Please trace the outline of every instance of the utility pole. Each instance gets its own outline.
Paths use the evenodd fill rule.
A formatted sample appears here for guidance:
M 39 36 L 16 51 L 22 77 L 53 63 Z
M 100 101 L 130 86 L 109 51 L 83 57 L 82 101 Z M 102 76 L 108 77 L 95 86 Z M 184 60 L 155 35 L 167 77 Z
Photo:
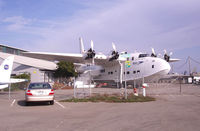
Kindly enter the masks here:
M 174 73 L 174 66 L 175 65 L 171 64 L 171 72 Z
M 90 64 L 89 76 L 90 80 L 88 81 L 90 81 L 89 86 L 89 96 L 91 96 L 91 66 Z
M 123 64 L 120 60 L 119 62 L 120 68 L 119 80 L 120 84 L 120 88 L 123 88 L 123 79 L 122 81 L 123 77 Z
M 179 80 L 180 88 L 180 95 L 182 91 L 182 85 L 181 87 L 182 80 L 181 76 L 179 76 Z
M 8 84 L 9 88 L 9 101 L 10 99 L 10 95 L 11 97 L 10 92 L 11 94 L 11 90 L 10 87 L 11 89 L 11 84 Z
M 126 76 L 126 70 L 125 61 L 124 64 L 124 70 L 125 74 L 124 72 L 125 85 L 125 99 L 127 99 L 127 89 Z
M 190 64 L 191 60 L 190 62 L 190 56 L 188 57 L 189 65 L 189 75 L 191 75 L 191 62 Z
M 74 76 L 74 86 L 73 84 L 74 88 L 74 98 L 76 98 L 76 84 L 75 86 L 76 80 Z

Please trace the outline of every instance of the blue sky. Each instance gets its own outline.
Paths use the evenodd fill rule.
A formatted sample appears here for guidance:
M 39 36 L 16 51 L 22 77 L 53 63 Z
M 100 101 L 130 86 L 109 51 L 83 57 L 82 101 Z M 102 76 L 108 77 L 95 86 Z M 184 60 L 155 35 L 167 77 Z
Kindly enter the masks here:
M 173 52 L 173 56 L 183 60 L 173 65 L 174 67 L 178 67 L 185 62 L 188 55 L 200 61 L 199 51 L 200 51 L 200 0 L 175 0 L 171 1 L 167 0 L 108 0 L 110 1 L 104 0 L 0 0 L 0 43 L 33 51 L 69 52 L 74 53 L 79 53 L 79 47 L 78 38 L 82 36 L 86 47 L 88 49 L 91 38 L 94 42 L 96 51 L 102 52 L 106 54 L 111 50 L 111 42 L 115 42 L 118 50 L 132 52 L 136 51 L 151 52 L 151 47 L 155 48 L 156 52 L 163 53 L 163 49 Z M 193 64 L 200 71 L 199 65 Z M 187 67 L 177 70 L 180 72 Z

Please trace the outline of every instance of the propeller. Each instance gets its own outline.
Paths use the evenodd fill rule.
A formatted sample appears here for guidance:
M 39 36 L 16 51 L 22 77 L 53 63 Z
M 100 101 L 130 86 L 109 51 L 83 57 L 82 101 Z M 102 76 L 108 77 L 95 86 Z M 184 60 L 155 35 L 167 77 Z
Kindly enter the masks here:
M 90 59 L 94 58 L 96 54 L 94 48 L 94 44 L 92 40 L 91 41 L 91 48 L 86 52 L 86 56 L 85 59 Z
M 112 52 L 110 56 L 109 57 L 109 61 L 115 60 L 119 58 L 119 53 L 117 52 L 115 44 L 112 42 L 113 51 Z
M 169 62 L 170 58 L 173 53 L 171 52 L 168 54 L 166 50 L 167 49 L 162 50 L 164 51 L 164 59 L 168 62 Z
M 114 43 L 112 41 L 112 46 L 114 51 L 116 52 L 116 47 Z
M 83 41 L 81 37 L 79 39 L 80 49 L 80 53 L 83 54 L 85 52 L 84 47 Z
M 152 53 L 151 56 L 153 57 L 157 57 L 156 53 L 155 52 L 154 48 L 150 48 L 152 49 Z
M 91 49 L 94 50 L 94 44 L 92 40 L 91 41 Z

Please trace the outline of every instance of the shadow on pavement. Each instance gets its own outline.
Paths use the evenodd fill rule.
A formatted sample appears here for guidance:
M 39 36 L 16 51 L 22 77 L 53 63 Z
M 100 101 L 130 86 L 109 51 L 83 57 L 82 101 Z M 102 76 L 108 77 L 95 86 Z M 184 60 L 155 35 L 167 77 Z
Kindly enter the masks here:
M 28 102 L 27 104 L 25 100 L 20 100 L 16 103 L 20 106 L 46 106 L 50 105 L 49 102 Z

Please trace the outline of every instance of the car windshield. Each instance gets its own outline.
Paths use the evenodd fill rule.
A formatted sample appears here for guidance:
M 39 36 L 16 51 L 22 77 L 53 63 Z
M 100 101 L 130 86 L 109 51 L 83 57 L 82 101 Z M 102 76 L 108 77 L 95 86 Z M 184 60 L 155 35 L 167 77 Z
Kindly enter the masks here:
M 28 88 L 31 89 L 51 89 L 51 86 L 47 83 L 31 83 Z

